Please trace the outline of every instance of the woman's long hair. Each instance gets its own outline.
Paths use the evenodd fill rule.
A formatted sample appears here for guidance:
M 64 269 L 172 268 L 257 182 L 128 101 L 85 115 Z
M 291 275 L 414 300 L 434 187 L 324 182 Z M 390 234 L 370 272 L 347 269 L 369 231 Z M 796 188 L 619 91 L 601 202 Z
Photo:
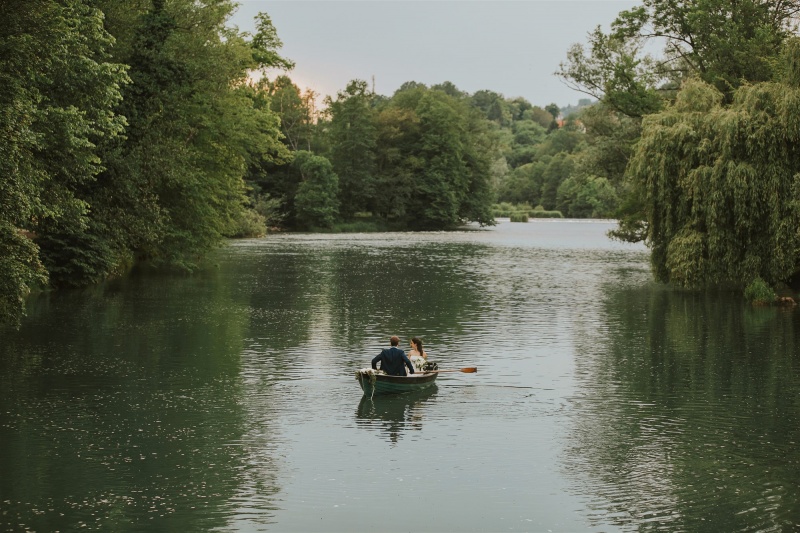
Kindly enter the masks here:
M 411 341 L 415 346 L 415 347 L 419 353 L 420 356 L 424 358 L 425 357 L 423 348 L 423 344 L 421 340 L 417 337 L 412 337 Z

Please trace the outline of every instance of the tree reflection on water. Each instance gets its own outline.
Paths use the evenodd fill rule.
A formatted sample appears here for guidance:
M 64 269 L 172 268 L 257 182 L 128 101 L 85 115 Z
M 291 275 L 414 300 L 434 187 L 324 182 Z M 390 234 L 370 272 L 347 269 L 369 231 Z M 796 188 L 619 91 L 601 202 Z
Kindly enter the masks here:
M 599 524 L 613 516 L 618 526 L 687 531 L 729 531 L 793 529 L 800 523 L 799 490 L 800 466 L 798 417 L 800 413 L 800 355 L 797 337 L 798 313 L 774 308 L 753 308 L 742 303 L 740 295 L 713 292 L 701 293 L 680 292 L 654 285 L 636 289 L 608 286 L 605 296 L 606 338 L 575 335 L 590 340 L 577 347 L 578 392 L 572 400 L 574 410 L 567 464 L 584 493 L 593 494 Z
M 232 300 L 229 292 L 212 271 L 191 277 L 165 276 L 132 277 L 87 290 L 46 294 L 31 302 L 31 315 L 18 332 L 0 332 L 0 503 L 0 530 L 56 531 L 86 528 L 113 531 L 136 530 L 199 531 L 225 527 L 229 516 L 243 506 L 261 506 L 260 523 L 268 523 L 278 487 L 275 462 L 263 461 L 261 451 L 274 442 L 270 411 L 255 419 L 242 399 L 254 397 L 245 381 L 249 373 L 240 356 L 249 318 Z

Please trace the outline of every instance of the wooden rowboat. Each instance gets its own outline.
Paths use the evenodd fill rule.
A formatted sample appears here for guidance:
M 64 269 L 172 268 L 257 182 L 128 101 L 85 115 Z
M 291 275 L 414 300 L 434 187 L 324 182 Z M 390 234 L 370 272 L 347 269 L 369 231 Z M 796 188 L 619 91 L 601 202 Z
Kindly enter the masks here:
M 438 372 L 417 372 L 414 374 L 406 376 L 394 376 L 378 373 L 370 369 L 363 369 L 356 372 L 356 377 L 365 395 L 370 397 L 377 394 L 393 394 L 423 390 L 433 385 L 438 376 Z

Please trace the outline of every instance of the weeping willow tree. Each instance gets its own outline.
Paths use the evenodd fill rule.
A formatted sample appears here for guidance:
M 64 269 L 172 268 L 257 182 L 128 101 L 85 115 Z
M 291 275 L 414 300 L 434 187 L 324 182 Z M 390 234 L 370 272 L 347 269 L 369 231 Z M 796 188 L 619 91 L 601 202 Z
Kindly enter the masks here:
M 800 40 L 787 41 L 782 63 L 776 68 L 775 81 L 742 86 L 736 91 L 731 106 L 724 106 L 722 94 L 713 86 L 698 80 L 687 80 L 671 108 L 644 118 L 642 136 L 629 167 L 630 177 L 644 189 L 652 265 L 657 280 L 694 288 L 729 282 L 743 287 L 759 277 L 771 284 L 786 280 L 800 268 Z

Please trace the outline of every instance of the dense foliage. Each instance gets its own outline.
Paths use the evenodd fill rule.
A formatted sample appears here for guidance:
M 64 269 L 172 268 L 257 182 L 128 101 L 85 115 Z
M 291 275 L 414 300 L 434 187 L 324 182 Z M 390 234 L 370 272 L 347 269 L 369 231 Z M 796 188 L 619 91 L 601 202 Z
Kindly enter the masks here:
M 276 158 L 286 151 L 279 138 L 279 119 L 247 84 L 250 71 L 288 64 L 274 52 L 279 45 L 269 18 L 261 17 L 256 35 L 251 37 L 224 26 L 234 6 L 228 1 L 161 0 L 119 3 L 102 0 L 1 0 L 4 23 L 0 29 L 0 49 L 4 58 L 0 72 L 0 174 L 0 320 L 19 321 L 25 295 L 38 285 L 82 285 L 102 280 L 138 261 L 189 268 L 223 236 L 236 234 L 240 225 L 253 222 L 247 214 L 243 175 L 250 161 Z
M 758 277 L 772 284 L 786 280 L 798 269 L 800 245 L 800 89 L 800 43 L 793 41 L 787 48 L 787 68 L 781 80 L 739 87 L 734 93 L 732 106 L 723 105 L 724 96 L 712 86 L 698 80 L 686 82 L 673 107 L 645 119 L 642 139 L 631 163 L 631 178 L 645 184 L 648 228 L 648 238 L 651 243 L 653 267 L 657 278 L 687 286 L 700 286 L 713 282 L 732 282 L 744 286 Z
M 572 87 L 594 97 L 622 122 L 630 123 L 634 141 L 643 117 L 660 111 L 673 100 L 684 81 L 696 77 L 716 87 L 723 96 L 723 104 L 729 105 L 737 88 L 743 84 L 770 80 L 783 42 L 795 32 L 800 0 L 743 0 L 703 0 L 695 2 L 675 2 L 671 0 L 644 0 L 640 6 L 621 12 L 607 34 L 599 27 L 590 34 L 587 45 L 577 44 L 571 48 L 558 74 Z M 621 193 L 620 227 L 614 236 L 631 241 L 643 240 L 647 237 L 644 190 L 640 182 L 624 181 L 617 187 Z M 631 135 L 625 134 L 619 145 L 618 161 L 626 166 L 630 155 Z M 661 55 L 652 53 L 660 44 L 663 48 Z
M 408 82 L 390 98 L 374 94 L 363 80 L 354 80 L 335 96 L 326 98 L 326 112 L 315 115 L 312 98 L 306 97 L 286 76 L 272 86 L 273 105 L 280 96 L 281 107 L 273 107 L 286 126 L 284 143 L 296 154 L 306 150 L 330 162 L 339 184 L 334 196 L 339 211 L 335 219 L 308 217 L 308 201 L 304 194 L 305 207 L 298 206 L 298 194 L 307 178 L 289 161 L 264 167 L 264 172 L 251 172 L 250 181 L 254 194 L 281 200 L 285 226 L 298 229 L 327 228 L 339 223 L 344 227 L 356 221 L 370 221 L 375 228 L 416 229 L 447 229 L 471 219 L 485 225 L 493 222 L 490 209 L 493 198 L 492 163 L 502 155 L 490 122 L 466 95 L 450 84 L 430 88 L 418 83 Z
M 115 139 L 122 131 L 126 120 L 114 111 L 121 99 L 122 86 L 129 81 L 124 67 L 110 59 L 109 52 L 114 39 L 104 30 L 102 13 L 78 0 L 59 2 L 51 0 L 18 1 L 2 0 L 3 23 L 0 27 L 0 54 L 3 58 L 0 76 L 0 238 L 0 317 L 16 321 L 22 312 L 23 300 L 33 285 L 45 282 L 47 275 L 38 246 L 31 238 L 34 232 L 45 234 L 52 229 L 70 227 L 76 233 L 86 232 L 90 227 L 87 217 L 91 207 L 81 192 L 94 183 L 104 166 L 98 155 L 98 144 Z
M 449 82 L 431 86 L 408 81 L 392 96 L 377 95 L 364 81 L 354 80 L 317 109 L 318 94 L 300 90 L 288 75 L 274 75 L 275 69 L 289 71 L 294 64 L 279 55 L 281 43 L 268 15 L 259 14 L 253 36 L 226 25 L 236 5 L 230 0 L 30 0 L 0 0 L 5 20 L 0 30 L 0 176 L 0 320 L 19 321 L 27 293 L 38 287 L 91 284 L 122 272 L 138 262 L 189 270 L 224 237 L 264 235 L 268 227 L 303 230 L 393 229 L 436 230 L 456 227 L 468 220 L 492 225 L 494 201 L 513 207 L 513 216 L 619 217 L 619 238 L 650 244 L 657 278 L 687 286 L 730 281 L 743 287 L 759 279 L 774 285 L 798 271 L 798 161 L 796 132 L 797 54 L 791 40 L 800 0 L 704 0 L 693 3 L 651 0 L 620 14 L 608 33 L 593 31 L 588 46 L 573 46 L 559 75 L 599 101 L 583 100 L 577 106 L 539 105 L 486 90 L 468 94 Z M 666 45 L 661 56 L 644 54 L 652 40 Z
M 593 162 L 620 176 L 620 228 L 613 234 L 628 241 L 644 240 L 651 248 L 654 272 L 657 279 L 693 288 L 727 282 L 743 288 L 761 279 L 772 285 L 790 280 L 800 269 L 797 225 L 800 164 L 796 150 L 798 125 L 797 44 L 789 38 L 796 33 L 800 0 L 772 1 L 768 0 L 676 2 L 666 0 L 645 0 L 640 7 L 621 12 L 608 34 L 598 28 L 589 37 L 588 46 L 574 45 L 559 74 L 575 87 L 602 100 L 597 109 L 605 108 L 621 127 L 600 134 Z M 665 48 L 660 56 L 646 54 L 651 42 L 661 42 Z M 618 154 L 607 159 L 603 154 Z

